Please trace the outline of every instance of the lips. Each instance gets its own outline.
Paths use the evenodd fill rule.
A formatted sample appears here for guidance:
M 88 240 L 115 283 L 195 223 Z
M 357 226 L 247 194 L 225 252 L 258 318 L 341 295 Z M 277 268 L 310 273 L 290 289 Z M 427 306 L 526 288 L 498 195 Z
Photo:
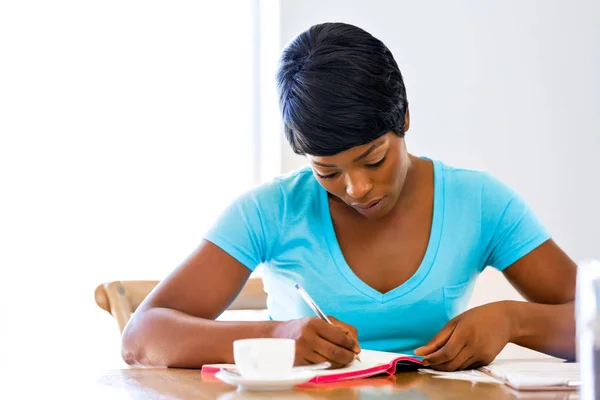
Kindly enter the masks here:
M 378 198 L 367 203 L 359 204 L 353 204 L 352 206 L 357 209 L 364 210 L 366 210 L 374 206 L 382 200 L 382 198 Z

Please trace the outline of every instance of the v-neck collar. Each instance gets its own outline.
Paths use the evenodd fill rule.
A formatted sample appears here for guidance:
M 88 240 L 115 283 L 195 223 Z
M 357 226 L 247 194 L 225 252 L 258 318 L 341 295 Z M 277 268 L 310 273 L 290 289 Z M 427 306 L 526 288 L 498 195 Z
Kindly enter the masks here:
M 441 236 L 444 217 L 444 183 L 442 166 L 437 160 L 429 160 L 433 163 L 434 177 L 434 195 L 432 223 L 429 240 L 425 254 L 417 270 L 409 279 L 397 287 L 385 293 L 380 292 L 368 285 L 355 274 L 346 262 L 335 233 L 326 190 L 321 187 L 319 198 L 325 238 L 333 260 L 341 274 L 346 278 L 349 283 L 364 295 L 382 303 L 393 300 L 410 292 L 418 286 L 428 274 L 436 258 Z

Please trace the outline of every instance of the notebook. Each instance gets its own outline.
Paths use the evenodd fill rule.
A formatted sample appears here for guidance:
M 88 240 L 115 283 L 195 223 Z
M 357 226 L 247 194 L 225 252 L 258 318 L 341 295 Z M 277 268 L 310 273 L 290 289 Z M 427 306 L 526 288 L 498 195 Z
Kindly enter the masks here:
M 432 374 L 438 378 L 447 379 L 468 380 L 474 382 L 487 382 L 503 384 L 517 391 L 574 391 L 580 386 L 579 369 L 579 364 L 562 362 L 558 360 L 520 360 L 498 359 L 489 365 L 475 370 L 471 370 L 451 372 L 445 372 L 428 369 L 419 369 L 420 372 Z
M 360 354 L 361 361 L 354 361 L 347 366 L 339 369 L 334 369 L 314 371 L 316 376 L 309 382 L 314 383 L 329 383 L 370 377 L 381 374 L 393 375 L 401 370 L 416 370 L 422 366 L 421 358 L 404 354 L 369 350 L 362 350 Z M 222 368 L 236 369 L 234 364 L 207 364 L 202 367 L 202 374 L 207 374 L 211 375 L 217 373 Z
M 561 391 L 567 390 L 570 391 L 577 390 L 580 385 L 580 381 L 579 364 L 571 362 L 547 361 L 515 360 L 497 360 L 487 366 L 480 368 L 481 371 L 497 379 L 501 382 L 514 389 L 521 391 L 540 391 L 544 390 Z

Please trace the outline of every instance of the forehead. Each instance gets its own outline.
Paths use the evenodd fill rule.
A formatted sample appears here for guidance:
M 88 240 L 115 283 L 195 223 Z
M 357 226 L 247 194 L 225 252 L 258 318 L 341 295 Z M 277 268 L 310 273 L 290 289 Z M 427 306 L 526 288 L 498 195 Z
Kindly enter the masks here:
M 384 134 L 384 136 L 364 145 L 356 146 L 335 155 L 329 156 L 319 156 L 307 155 L 307 157 L 314 165 L 330 166 L 334 166 L 351 163 L 359 161 L 364 157 L 366 157 L 370 154 L 377 154 L 381 151 L 386 151 L 389 140 L 388 136 Z

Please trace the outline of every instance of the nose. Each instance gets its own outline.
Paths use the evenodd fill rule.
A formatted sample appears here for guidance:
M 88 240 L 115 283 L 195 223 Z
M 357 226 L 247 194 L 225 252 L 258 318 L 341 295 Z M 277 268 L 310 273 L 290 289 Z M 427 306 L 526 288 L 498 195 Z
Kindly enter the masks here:
M 346 183 L 346 193 L 351 197 L 355 199 L 361 199 L 365 197 L 372 188 L 373 186 L 371 181 L 367 175 L 363 173 L 358 172 L 353 174 L 347 174 Z

